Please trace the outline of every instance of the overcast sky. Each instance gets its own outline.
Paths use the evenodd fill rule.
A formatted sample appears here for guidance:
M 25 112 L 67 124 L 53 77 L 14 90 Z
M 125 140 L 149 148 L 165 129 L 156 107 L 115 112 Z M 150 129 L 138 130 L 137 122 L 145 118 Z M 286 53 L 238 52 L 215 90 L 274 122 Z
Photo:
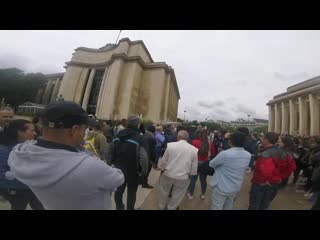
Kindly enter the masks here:
M 187 120 L 203 120 L 207 119 L 222 120 L 233 120 L 240 117 L 247 118 L 248 113 L 252 117 L 268 119 L 268 110 L 266 104 L 274 95 L 284 92 L 289 86 L 316 76 L 320 75 L 320 31 L 212 31 L 182 31 L 172 30 L 168 31 L 124 30 L 121 34 L 120 38 L 128 37 L 132 40 L 143 40 L 151 55 L 155 61 L 165 62 L 174 68 L 180 92 L 181 98 L 179 102 L 178 117 L 183 118 L 183 111 L 187 111 L 186 116 Z M 0 68 L 16 67 L 28 72 L 40 72 L 47 73 L 64 72 L 64 63 L 70 60 L 75 48 L 82 46 L 93 48 L 99 48 L 109 43 L 114 43 L 119 31 L 93 31 L 89 30 L 85 31 L 24 31 L 0 31 Z

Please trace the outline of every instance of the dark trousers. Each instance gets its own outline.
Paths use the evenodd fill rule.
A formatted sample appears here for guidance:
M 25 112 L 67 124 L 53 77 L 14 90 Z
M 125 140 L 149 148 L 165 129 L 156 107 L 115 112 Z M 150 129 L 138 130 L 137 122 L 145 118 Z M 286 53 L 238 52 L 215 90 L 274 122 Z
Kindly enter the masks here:
M 288 183 L 289 178 L 285 178 L 287 179 L 283 179 L 280 184 L 279 187 L 279 189 L 282 189 L 286 187 Z
M 123 203 L 123 193 L 124 193 L 126 186 L 127 188 L 127 210 L 134 210 L 134 208 L 136 200 L 136 195 L 138 187 L 138 183 L 128 185 L 126 181 L 124 184 L 117 188 L 117 189 L 114 196 L 117 210 L 124 210 L 125 208 L 124 204 Z
M 152 168 L 152 164 L 153 163 L 149 162 L 148 171 L 147 175 L 143 177 L 143 180 L 142 185 L 148 185 L 148 178 Z
M 271 184 L 271 186 L 266 185 L 252 184 L 250 192 L 250 199 L 249 210 L 267 210 L 271 202 L 275 197 L 278 191 L 278 185 L 280 184 Z
M 6 190 L 1 190 L 1 193 L 0 193 L 3 197 L 5 199 L 9 202 L 11 206 L 11 210 L 26 210 L 28 203 L 32 209 L 35 210 L 44 210 L 43 206 L 39 200 L 30 189 L 16 189 L 18 190 L 10 189 L 11 190 L 4 189 Z
M 294 177 L 292 183 L 295 184 L 297 183 L 295 182 L 297 182 L 299 178 L 299 174 L 302 169 L 303 169 L 302 166 L 297 165 L 297 167 L 295 171 L 294 172 Z
M 314 205 L 312 206 L 311 210 L 320 210 L 320 195 L 318 195 L 317 199 Z
M 248 168 L 249 167 L 252 171 L 254 168 L 254 164 L 256 160 L 256 157 L 252 155 L 250 160 Z

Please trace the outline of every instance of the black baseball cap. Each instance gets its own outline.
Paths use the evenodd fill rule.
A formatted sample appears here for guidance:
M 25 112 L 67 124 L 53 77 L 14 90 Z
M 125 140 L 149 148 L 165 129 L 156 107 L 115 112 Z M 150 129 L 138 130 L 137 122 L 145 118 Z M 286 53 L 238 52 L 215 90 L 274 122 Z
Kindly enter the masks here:
M 53 128 L 60 128 L 58 129 L 67 128 L 72 128 L 72 126 L 77 125 L 88 124 L 88 115 L 86 111 L 78 104 L 74 102 L 68 101 L 59 101 L 48 104 L 40 115 L 42 121 L 42 125 L 46 127 Z

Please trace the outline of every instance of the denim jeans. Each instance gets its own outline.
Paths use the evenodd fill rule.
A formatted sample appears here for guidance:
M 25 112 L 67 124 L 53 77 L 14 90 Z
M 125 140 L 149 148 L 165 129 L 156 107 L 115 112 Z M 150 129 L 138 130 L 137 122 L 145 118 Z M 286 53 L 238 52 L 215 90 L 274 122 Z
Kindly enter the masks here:
M 192 195 L 193 195 L 195 187 L 196 182 L 199 175 L 201 186 L 201 191 L 203 195 L 206 193 L 207 183 L 206 179 L 207 177 L 208 176 L 199 172 L 198 173 L 197 175 L 192 175 L 190 178 L 190 183 L 188 188 L 188 192 Z M 204 163 L 202 162 L 198 162 L 198 169 L 200 165 Z
M 250 199 L 249 210 L 264 210 L 268 209 L 269 206 L 272 201 L 275 197 L 278 191 L 279 185 L 280 184 L 271 184 L 271 186 L 265 185 L 256 184 L 252 184 L 250 192 Z
M 236 197 L 237 193 L 227 193 L 220 190 L 217 186 L 212 188 L 212 203 L 211 210 L 232 210 L 234 201 Z

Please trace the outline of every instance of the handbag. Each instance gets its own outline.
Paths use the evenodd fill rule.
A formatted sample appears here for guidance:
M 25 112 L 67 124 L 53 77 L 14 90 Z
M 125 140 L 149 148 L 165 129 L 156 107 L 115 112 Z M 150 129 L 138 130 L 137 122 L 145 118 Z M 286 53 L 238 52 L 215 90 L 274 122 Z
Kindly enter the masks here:
M 207 161 L 198 166 L 198 172 L 199 172 L 205 175 L 213 176 L 214 172 L 215 172 L 214 168 L 210 167 L 209 165 L 209 161 Z

